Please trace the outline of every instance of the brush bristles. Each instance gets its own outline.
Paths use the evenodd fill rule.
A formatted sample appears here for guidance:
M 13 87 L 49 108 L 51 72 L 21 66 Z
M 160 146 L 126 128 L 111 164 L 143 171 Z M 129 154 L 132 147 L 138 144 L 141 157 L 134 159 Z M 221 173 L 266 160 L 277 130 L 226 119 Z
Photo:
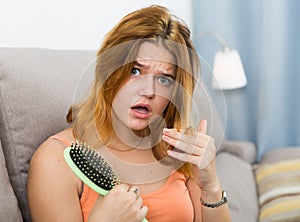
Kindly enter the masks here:
M 70 152 L 70 156 L 74 163 L 81 171 L 84 175 L 90 179 L 93 183 L 102 188 L 106 190 L 110 190 L 116 185 L 120 183 L 118 178 L 111 165 L 91 147 L 83 143 L 75 142 L 77 143 L 72 143 Z

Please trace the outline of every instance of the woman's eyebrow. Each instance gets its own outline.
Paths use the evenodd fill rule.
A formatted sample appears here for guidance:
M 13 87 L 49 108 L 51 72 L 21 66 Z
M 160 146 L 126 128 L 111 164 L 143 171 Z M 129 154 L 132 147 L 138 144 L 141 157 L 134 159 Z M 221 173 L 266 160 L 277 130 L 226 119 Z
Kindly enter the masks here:
M 167 70 L 160 70 L 164 76 L 169 77 L 173 79 L 175 79 L 175 74 L 171 71 L 172 72 L 168 72 Z M 139 68 L 148 68 L 149 66 L 149 65 L 141 63 L 143 62 L 141 61 L 142 62 L 136 61 L 135 60 L 134 65 L 137 66 Z M 168 70 L 170 69 L 174 69 L 172 68 L 167 68 Z
M 175 68 L 168 68 L 165 70 L 161 70 L 161 71 L 164 76 L 169 77 L 175 79 L 175 73 L 173 72 L 174 70 L 173 69 Z M 168 71 L 169 70 L 171 71 Z
M 138 66 L 139 67 L 148 67 L 146 65 L 142 64 L 137 61 L 135 61 L 134 65 Z
M 173 72 L 169 72 L 161 70 L 160 72 L 162 73 L 160 75 L 170 78 L 175 79 L 175 74 Z

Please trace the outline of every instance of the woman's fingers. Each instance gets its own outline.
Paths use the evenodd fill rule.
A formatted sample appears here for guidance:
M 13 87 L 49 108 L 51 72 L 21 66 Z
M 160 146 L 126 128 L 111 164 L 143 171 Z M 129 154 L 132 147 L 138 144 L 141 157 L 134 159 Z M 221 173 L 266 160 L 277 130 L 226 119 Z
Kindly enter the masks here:
M 146 219 L 146 216 L 148 212 L 148 207 L 146 206 L 142 206 L 142 208 L 140 210 L 140 216 L 139 214 L 138 220 L 142 221 L 145 217 Z
M 167 152 L 169 156 L 170 156 L 181 161 L 187 162 L 191 163 L 195 165 L 200 169 L 203 169 L 207 167 L 215 157 L 215 148 L 213 147 L 205 149 L 204 150 L 206 151 L 201 154 L 203 155 L 195 155 L 187 153 L 183 153 L 172 150 L 168 150 Z
M 145 206 L 143 206 L 143 201 L 140 195 L 140 191 L 139 187 L 135 186 L 130 187 L 129 185 L 125 184 L 119 184 L 112 189 L 107 196 L 112 194 L 113 196 L 114 194 L 113 198 L 119 200 L 117 201 L 121 206 L 122 210 L 124 210 L 124 217 L 134 218 L 140 221 L 147 216 L 148 208 Z
M 130 188 L 129 191 L 129 192 L 133 192 L 135 195 L 137 200 L 139 198 L 139 194 L 140 192 L 138 187 L 136 186 L 134 186 Z
M 134 194 L 135 198 L 135 200 L 134 204 L 136 208 L 137 213 L 138 211 L 137 218 L 138 220 L 142 220 L 146 217 L 148 210 L 148 208 L 147 207 L 142 205 L 143 203 L 143 201 L 140 195 L 140 192 L 139 187 L 135 186 L 133 186 L 127 191 L 130 193 Z
M 172 157 L 182 161 L 189 162 L 198 166 L 198 168 L 202 169 L 209 165 L 211 161 L 215 156 L 216 150 L 214 143 L 214 139 L 211 137 L 205 134 L 207 130 L 207 121 L 202 119 L 199 123 L 197 131 L 193 134 L 187 134 L 183 131 L 178 131 L 175 129 L 164 129 L 162 139 L 169 144 L 177 149 L 174 150 L 169 150 L 168 154 Z
M 193 135 L 185 134 L 182 132 L 178 132 L 172 129 L 172 130 L 166 129 L 168 130 L 164 130 L 164 134 L 162 138 L 164 141 L 183 152 L 194 155 L 201 156 L 205 151 L 205 150 L 213 140 L 212 138 L 204 134 L 198 132 Z
M 200 156 L 196 156 L 189 154 L 177 152 L 173 150 L 168 150 L 167 152 L 169 156 L 173 157 L 174 158 L 184 162 L 188 162 L 194 164 L 198 166 L 200 162 L 201 158 Z
M 205 134 L 206 134 L 207 128 L 207 121 L 204 119 L 202 119 L 199 123 L 198 128 L 198 132 Z
M 197 132 L 192 135 L 186 133 L 182 131 L 179 132 L 175 129 L 169 129 L 165 128 L 163 131 L 163 136 L 169 137 L 179 141 L 185 142 L 185 143 L 198 146 L 201 147 L 206 147 L 207 144 L 210 139 L 213 139 L 207 135 L 200 132 Z
M 163 140 L 177 149 L 178 149 L 188 154 L 190 154 L 198 156 L 202 155 L 203 151 L 203 148 L 201 148 L 193 144 L 187 143 L 183 141 L 164 135 L 163 138 Z

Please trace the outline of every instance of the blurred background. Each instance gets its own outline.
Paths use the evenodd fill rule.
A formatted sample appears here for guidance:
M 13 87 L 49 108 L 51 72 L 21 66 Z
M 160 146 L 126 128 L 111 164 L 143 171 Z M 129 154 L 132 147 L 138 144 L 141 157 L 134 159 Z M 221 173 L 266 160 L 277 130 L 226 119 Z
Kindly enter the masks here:
M 298 22 L 300 20 L 300 1 L 294 0 L 253 0 L 249 1 L 231 0 L 194 0 L 193 8 L 194 35 L 198 35 L 206 30 L 213 30 L 220 34 L 230 47 L 239 50 L 248 82 L 247 86 L 237 89 L 223 90 L 226 103 L 226 134 L 228 139 L 247 140 L 255 142 L 258 148 L 258 160 L 268 150 L 289 146 L 300 146 L 300 140 L 300 26 Z M 197 45 L 200 53 L 207 60 L 209 64 L 213 64 L 213 54 L 222 47 L 214 38 L 207 36 Z
M 259 160 L 265 151 L 285 146 L 300 146 L 300 27 L 299 23 L 300 19 L 300 1 L 294 0 L 253 0 L 249 1 L 231 0 L 156 0 L 122 1 L 113 0 L 105 1 L 93 0 L 85 1 L 55 0 L 47 1 L 29 0 L 25 1 L 17 0 L 1 1 L 0 14 L 0 47 L 34 47 L 56 49 L 70 49 L 97 50 L 105 33 L 117 23 L 123 16 L 136 9 L 153 4 L 159 4 L 167 7 L 175 14 L 184 20 L 191 29 L 193 38 L 198 52 L 207 66 L 213 67 L 215 53 L 224 49 L 224 40 L 230 48 L 238 51 L 242 62 L 247 81 L 245 86 L 234 89 L 217 90 L 225 99 L 226 108 L 219 110 L 224 116 L 225 131 L 227 139 L 238 140 L 248 140 L 254 142 L 258 148 L 257 160 Z

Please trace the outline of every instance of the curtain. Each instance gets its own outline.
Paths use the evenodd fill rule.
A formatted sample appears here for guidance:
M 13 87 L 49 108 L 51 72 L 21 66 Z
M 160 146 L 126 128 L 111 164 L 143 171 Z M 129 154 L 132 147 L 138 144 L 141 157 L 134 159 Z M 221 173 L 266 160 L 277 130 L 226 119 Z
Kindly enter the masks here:
M 249 1 L 231 0 L 193 0 L 193 26 L 192 33 L 197 50 L 202 59 L 212 67 L 213 55 L 223 47 L 213 35 L 204 35 L 208 30 L 217 32 L 228 44 L 230 48 L 239 50 L 248 81 L 247 87 L 238 89 L 223 91 L 226 107 L 225 131 L 227 139 L 238 140 L 248 140 L 256 143 L 258 150 L 257 158 L 259 162 L 264 153 L 272 149 L 289 146 L 300 146 L 300 27 L 300 1 L 294 0 L 253 0 Z

